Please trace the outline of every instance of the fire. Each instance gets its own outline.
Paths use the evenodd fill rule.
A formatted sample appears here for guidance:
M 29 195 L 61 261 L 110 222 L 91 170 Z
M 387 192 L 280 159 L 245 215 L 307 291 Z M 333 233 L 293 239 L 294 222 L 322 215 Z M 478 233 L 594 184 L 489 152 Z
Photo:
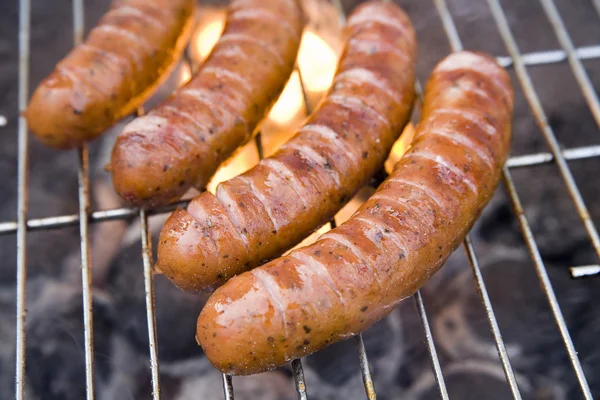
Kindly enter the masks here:
M 201 7 L 199 14 L 199 21 L 192 36 L 190 51 L 190 57 L 195 67 L 201 64 L 208 56 L 217 42 L 223 31 L 225 23 L 226 14 L 224 9 L 211 7 Z
M 407 152 L 411 146 L 415 133 L 415 126 L 411 121 L 405 128 L 400 137 L 393 146 L 388 158 L 385 163 L 385 170 L 389 175 L 393 170 L 394 166 L 403 156 Z
M 338 57 L 334 50 L 320 37 L 315 33 L 310 30 L 306 30 L 303 35 L 298 57 L 298 63 L 306 89 L 312 92 L 324 92 L 330 87 L 334 76 Z
M 301 82 L 298 71 L 294 71 L 281 94 L 269 113 L 268 118 L 280 125 L 284 126 L 294 119 L 294 118 L 299 112 L 304 110 L 304 105 Z

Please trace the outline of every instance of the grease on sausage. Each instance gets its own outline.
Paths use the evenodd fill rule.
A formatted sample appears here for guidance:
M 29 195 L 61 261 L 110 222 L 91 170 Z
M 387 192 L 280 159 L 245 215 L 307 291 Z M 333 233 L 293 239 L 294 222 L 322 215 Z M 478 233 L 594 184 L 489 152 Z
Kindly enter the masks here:
M 414 73 L 416 54 L 416 40 L 411 24 L 405 13 L 396 6 L 380 2 L 370 2 L 359 7 L 349 19 L 345 33 L 346 43 L 332 87 L 324 100 L 297 133 L 271 157 L 261 161 L 255 168 L 218 186 L 215 195 L 207 192 L 195 198 L 185 210 L 177 210 L 165 223 L 159 241 L 157 267 L 176 285 L 188 291 L 196 291 L 208 286 L 218 284 L 234 275 L 260 265 L 264 260 L 276 257 L 296 244 L 332 217 L 367 181 L 382 165 L 393 144 L 409 119 L 414 99 Z
M 94 29 L 89 34 L 84 43 L 77 46 L 57 65 L 55 69 L 36 89 L 25 113 L 30 129 L 41 142 L 48 146 L 61 149 L 73 148 L 97 137 L 117 121 L 132 112 L 148 98 L 168 75 L 183 51 L 193 27 L 194 0 L 131 0 L 115 3 Z
M 146 116 L 139 117 L 124 128 L 113 149 L 111 165 L 114 187 L 125 201 L 135 206 L 153 206 L 166 204 L 179 198 L 191 187 L 203 188 L 223 161 L 250 138 L 255 127 L 265 115 L 282 90 L 292 72 L 303 28 L 303 14 L 297 0 L 233 0 L 230 6 L 223 34 L 210 55 L 194 78 Z
M 314 244 L 294 251 L 261 267 L 233 278 L 212 295 L 199 317 L 197 327 L 197 339 L 210 361 L 223 372 L 231 374 L 251 374 L 271 369 L 363 331 L 388 314 L 398 302 L 414 293 L 442 264 L 463 239 L 496 188 L 509 150 L 513 101 L 512 89 L 508 75 L 491 57 L 469 52 L 451 54 L 436 67 L 427 85 L 422 116 L 412 147 L 396 165 L 394 171 L 373 196 L 345 223 L 325 234 Z

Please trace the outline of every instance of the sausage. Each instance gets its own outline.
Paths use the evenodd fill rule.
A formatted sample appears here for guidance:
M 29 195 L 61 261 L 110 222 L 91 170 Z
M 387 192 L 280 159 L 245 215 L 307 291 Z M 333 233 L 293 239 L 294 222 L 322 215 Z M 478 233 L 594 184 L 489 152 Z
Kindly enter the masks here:
M 435 68 L 427 85 L 422 116 L 412 147 L 396 165 L 392 174 L 366 203 L 345 223 L 325 234 L 312 245 L 298 249 L 261 267 L 235 277 L 214 292 L 198 318 L 197 339 L 209 360 L 224 373 L 241 375 L 266 371 L 363 331 L 391 312 L 397 303 L 415 293 L 459 245 L 496 188 L 509 150 L 513 97 L 509 76 L 491 57 L 471 52 L 461 52 L 450 55 Z
M 262 264 L 266 260 L 279 256 L 326 222 L 381 168 L 389 151 L 409 119 L 414 100 L 414 79 L 416 52 L 415 35 L 407 15 L 392 3 L 372 2 L 359 7 L 350 18 L 345 34 L 345 45 L 332 87 L 325 98 L 294 136 L 271 157 L 263 160 L 253 169 L 218 186 L 214 195 L 206 192 L 195 198 L 186 209 L 176 210 L 166 222 L 159 239 L 157 268 L 179 287 L 191 292 L 221 283 L 232 276 Z
M 120 119 L 131 113 L 152 95 L 157 87 L 167 78 L 183 51 L 193 28 L 195 0 L 129 0 L 113 3 L 111 8 L 91 31 L 85 41 L 76 47 L 62 60 L 58 63 L 55 69 L 36 89 L 24 114 L 33 133 L 45 145 L 60 149 L 74 148 L 97 137 Z
M 220 164 L 240 146 L 248 141 L 256 125 L 267 113 L 292 73 L 304 24 L 304 16 L 297 0 L 233 0 L 229 8 L 224 32 L 207 60 L 193 79 L 147 115 L 136 119 L 126 126 L 117 140 L 112 153 L 111 168 L 114 188 L 129 205 L 146 207 L 163 205 L 178 199 L 191 187 L 204 188 Z

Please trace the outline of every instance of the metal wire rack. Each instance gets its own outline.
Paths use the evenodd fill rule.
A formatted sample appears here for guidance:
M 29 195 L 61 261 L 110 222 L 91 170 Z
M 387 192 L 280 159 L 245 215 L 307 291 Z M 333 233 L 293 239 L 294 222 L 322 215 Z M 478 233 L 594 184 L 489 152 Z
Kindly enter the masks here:
M 575 48 L 553 0 L 539 0 L 562 48 L 557 50 L 521 54 L 499 0 L 486 0 L 508 54 L 496 58 L 500 64 L 514 70 L 550 152 L 535 153 L 510 158 L 503 169 L 503 181 L 543 290 L 546 296 L 585 400 L 592 400 L 592 395 L 559 305 L 516 189 L 511 170 L 551 163 L 556 164 L 570 196 L 585 227 L 591 244 L 600 259 L 600 241 L 598 230 L 591 219 L 584 201 L 570 171 L 568 161 L 600 157 L 600 144 L 561 150 L 531 81 L 527 67 L 555 63 L 568 62 L 596 122 L 600 127 L 600 101 L 582 64 L 582 60 L 600 59 L 600 45 Z M 147 223 L 149 214 L 164 213 L 186 203 L 180 202 L 164 208 L 147 211 L 129 208 L 120 208 L 94 212 L 90 210 L 88 155 L 86 146 L 78 150 L 78 183 L 79 209 L 77 214 L 34 219 L 28 219 L 28 135 L 26 119 L 20 117 L 18 123 L 18 200 L 17 221 L 0 222 L 0 235 L 16 234 L 17 242 L 16 372 L 15 381 L 16 399 L 23 400 L 25 393 L 25 353 L 26 271 L 27 267 L 26 236 L 28 231 L 54 229 L 79 224 L 80 234 L 87 400 L 94 399 L 94 368 L 89 224 L 138 216 L 141 224 L 142 260 L 144 278 L 153 397 L 160 400 L 159 364 L 157 347 L 151 241 Z M 473 245 L 468 236 L 463 244 L 506 377 L 514 399 L 521 399 L 519 387 L 506 349 Z M 27 106 L 30 45 L 30 0 L 19 0 L 19 88 L 18 101 L 19 111 L 24 111 Z M 422 296 L 418 291 L 414 297 L 422 325 L 440 395 L 444 400 L 449 398 Z M 438 12 L 453 52 L 462 49 L 462 43 L 445 0 L 432 0 Z M 376 399 L 376 394 L 362 337 L 358 335 L 355 339 L 367 399 Z M 73 0 L 74 44 L 80 43 L 83 36 L 83 0 Z M 308 399 L 301 360 L 295 360 L 291 364 L 299 399 Z M 572 277 L 600 274 L 600 265 L 571 266 Z M 223 375 L 224 399 L 234 399 L 232 376 Z M 346 18 L 340 0 L 331 0 L 340 13 L 341 22 Z M 262 158 L 262 144 L 260 134 L 256 139 L 257 150 Z M 591 0 L 594 7 L 600 16 L 600 0 Z M 307 113 L 309 108 L 300 73 Z

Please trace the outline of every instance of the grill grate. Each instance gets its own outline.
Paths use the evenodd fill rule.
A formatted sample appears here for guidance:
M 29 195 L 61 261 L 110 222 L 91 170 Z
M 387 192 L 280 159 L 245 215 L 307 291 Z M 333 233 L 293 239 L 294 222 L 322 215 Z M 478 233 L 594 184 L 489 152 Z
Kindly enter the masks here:
M 561 335 L 584 397 L 591 400 L 592 395 L 553 289 L 516 189 L 511 170 L 556 162 L 569 194 L 586 229 L 590 241 L 600 259 L 600 239 L 566 161 L 600 157 L 600 145 L 583 146 L 564 150 L 560 148 L 527 71 L 527 67 L 568 61 L 572 71 L 596 122 L 600 127 L 600 102 L 581 61 L 600 58 L 600 45 L 575 48 L 553 0 L 539 0 L 563 49 L 522 54 L 519 50 L 499 0 L 486 0 L 509 56 L 496 57 L 501 65 L 514 68 L 518 80 L 550 151 L 511 157 L 503 169 L 503 180 L 536 271 Z M 153 399 L 160 399 L 159 368 L 154 300 L 151 239 L 147 221 L 149 215 L 168 212 L 187 203 L 183 201 L 160 209 L 146 211 L 129 208 L 90 212 L 88 153 L 86 146 L 78 151 L 78 183 L 79 209 L 77 214 L 34 219 L 28 219 L 28 137 L 26 120 L 21 116 L 18 121 L 18 198 L 17 221 L 0 222 L 0 235 L 16 234 L 17 244 L 16 370 L 15 383 L 16 399 L 24 400 L 25 374 L 26 253 L 26 235 L 28 231 L 55 229 L 80 224 L 81 254 L 87 400 L 94 399 L 94 369 L 89 224 L 138 216 L 141 224 L 142 257 L 152 379 Z M 490 327 L 507 380 L 514 399 L 522 399 L 474 249 L 468 236 L 463 245 L 473 273 L 476 286 L 487 315 Z M 18 105 L 21 113 L 27 106 L 30 45 L 30 0 L 19 0 L 19 84 Z M 422 296 L 418 291 L 414 297 L 441 397 L 445 400 L 449 398 Z M 462 49 L 462 43 L 445 0 L 433 0 L 453 52 Z M 355 337 L 367 399 L 375 399 L 376 395 L 362 335 Z M 74 44 L 80 43 L 83 36 L 83 0 L 73 0 Z M 301 361 L 296 359 L 291 364 L 299 399 L 308 399 Z M 600 265 L 571 266 L 572 277 L 582 277 L 600 273 Z M 222 375 L 225 400 L 234 399 L 232 376 Z M 345 14 L 340 0 L 331 0 L 339 11 L 340 21 L 345 22 Z M 261 136 L 257 135 L 256 146 L 261 159 L 262 152 Z M 600 0 L 591 0 L 594 7 L 600 16 Z M 307 113 L 308 108 L 301 73 L 300 77 Z

